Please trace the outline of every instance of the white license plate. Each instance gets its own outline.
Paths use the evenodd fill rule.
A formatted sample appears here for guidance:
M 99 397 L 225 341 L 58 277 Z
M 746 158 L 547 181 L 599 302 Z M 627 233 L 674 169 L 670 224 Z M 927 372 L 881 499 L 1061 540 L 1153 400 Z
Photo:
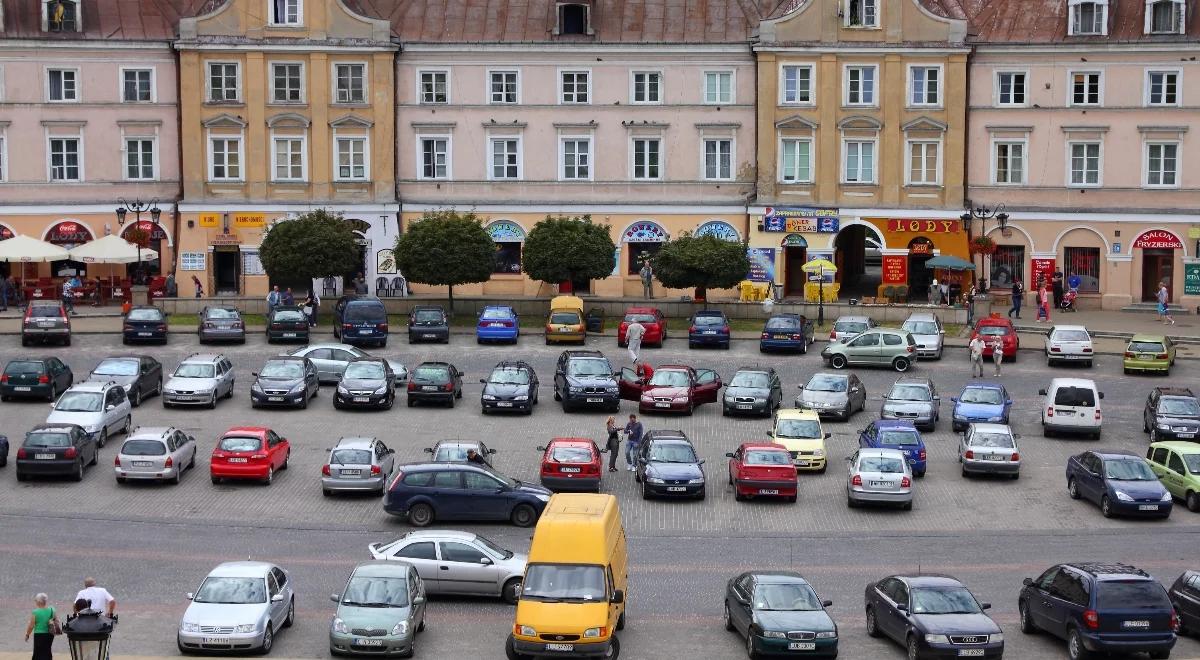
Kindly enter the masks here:
M 360 335 L 369 335 L 373 334 L 374 331 L 369 329 L 362 329 L 358 331 L 359 336 Z
M 133 467 L 153 467 L 153 463 L 149 461 L 133 461 L 132 463 Z
M 498 407 L 513 407 L 513 403 L 511 402 L 497 402 L 496 405 Z
M 808 467 L 810 464 L 810 462 L 806 460 L 796 460 L 793 464 L 797 467 Z
M 560 327 L 559 329 L 558 327 L 558 332 L 567 333 L 572 331 L 572 328 L 568 327 Z
M 422 338 L 429 339 L 431 339 L 436 338 L 437 334 L 427 333 L 422 335 Z
M 781 340 L 785 340 L 789 339 L 789 335 L 783 335 L 777 334 L 772 336 L 773 339 Z
M 273 397 L 268 397 L 268 401 L 273 402 L 280 402 L 284 401 L 284 397 L 280 396 L 271 396 Z
M 56 458 L 55 454 L 35 454 L 35 460 L 52 460 Z
M 736 404 L 736 408 L 740 410 L 749 410 L 753 408 L 752 404 Z
M 708 331 L 703 331 L 703 333 L 701 334 L 708 335 L 713 335 L 717 334 L 716 331 L 712 330 L 706 330 Z
M 232 457 L 228 459 L 228 462 L 233 463 L 247 463 L 248 459 L 246 458 Z
M 18 387 L 14 387 L 14 391 L 21 392 L 29 392 L 31 391 L 31 387 L 25 386 L 16 386 Z
M 672 405 L 671 404 L 666 402 L 656 402 L 654 407 L 661 408 L 668 408 Z
M 960 649 L 958 652 L 958 656 L 963 657 L 980 657 L 985 655 L 985 649 Z
M 759 489 L 759 495 L 779 495 L 779 490 L 777 489 Z
M 47 328 L 55 326 L 53 321 L 40 321 L 36 324 L 40 327 Z
M 221 645 L 226 644 L 230 644 L 230 640 L 228 638 L 218 637 L 203 637 L 203 644 L 216 644 Z
M 299 335 L 298 334 L 294 332 L 290 332 L 286 333 L 282 333 L 281 337 L 286 338 L 295 338 Z
M 1151 623 L 1147 620 L 1128 620 L 1122 622 L 1122 626 L 1126 628 L 1149 628 Z
M 546 651 L 555 651 L 570 652 L 574 650 L 574 644 L 548 643 L 547 642 L 546 647 Z
M 681 486 L 668 486 L 666 490 L 669 492 L 686 492 L 686 488 Z
M 1058 415 L 1065 416 L 1070 416 L 1074 415 L 1074 411 L 1068 410 L 1057 410 L 1056 408 L 1056 412 Z
M 984 457 L 984 460 L 993 461 L 1002 461 L 1006 459 L 1001 456 L 997 455 L 989 455 Z
M 1159 505 L 1155 504 L 1146 504 L 1142 505 L 1139 505 L 1138 508 L 1139 511 L 1156 511 L 1159 509 Z
M 815 642 L 789 642 L 788 647 L 789 650 L 815 650 L 816 646 Z
M 353 396 L 353 401 L 357 403 L 365 403 L 369 402 L 370 398 L 365 396 Z
M 340 476 L 346 477 L 351 476 L 357 477 L 361 476 L 362 470 L 340 470 Z
M 602 403 L 604 399 L 600 398 L 587 398 L 586 401 L 588 403 Z
M 560 471 L 564 473 L 580 473 L 582 468 L 575 467 L 560 467 Z
M 881 487 L 888 488 L 892 486 L 891 482 L 881 481 L 870 481 L 867 485 L 874 487 Z
M 489 322 L 488 327 L 504 327 L 504 323 L 490 323 Z
M 1191 438 L 1195 437 L 1195 433 L 1181 433 L 1177 434 L 1179 438 Z
M 422 386 L 422 391 L 436 391 L 438 388 L 435 386 Z
M 1138 358 L 1143 360 L 1147 360 L 1154 359 L 1154 355 L 1150 354 L 1139 354 Z
M 139 332 L 138 331 L 137 336 L 142 337 L 148 337 L 152 336 L 152 332 Z
M 353 644 L 361 646 L 383 646 L 384 640 L 380 639 L 369 639 L 355 638 Z

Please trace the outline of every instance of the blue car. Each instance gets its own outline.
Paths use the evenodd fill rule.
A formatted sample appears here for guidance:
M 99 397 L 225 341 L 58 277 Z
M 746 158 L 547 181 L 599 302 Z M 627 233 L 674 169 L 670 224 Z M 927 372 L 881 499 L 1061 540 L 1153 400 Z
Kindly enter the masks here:
M 911 420 L 875 420 L 859 432 L 859 448 L 877 448 L 896 449 L 903 452 L 915 477 L 920 478 L 925 475 L 927 467 L 927 451 L 920 434 Z
M 1091 450 L 1070 457 L 1066 466 L 1067 491 L 1073 499 L 1086 499 L 1100 506 L 1102 515 L 1107 518 L 1119 515 L 1165 518 L 1169 517 L 1173 504 L 1172 495 L 1161 483 L 1145 459 L 1130 452 L 1119 450 Z
M 801 315 L 789 313 L 781 313 L 774 315 L 767 320 L 761 333 L 759 348 L 760 352 L 777 351 L 795 351 L 806 355 L 808 346 L 814 342 L 815 324 Z
M 382 501 L 385 513 L 405 518 L 412 526 L 423 527 L 435 521 L 508 521 L 519 527 L 533 527 L 550 499 L 551 491 L 540 486 L 519 481 L 500 474 L 485 466 L 472 463 L 433 462 L 398 465 Z
M 486 306 L 479 315 L 476 331 L 477 343 L 489 341 L 518 343 L 519 335 L 519 318 L 513 309 L 508 306 Z
M 990 423 L 1009 424 L 1010 409 L 1013 402 L 1005 387 L 1001 383 L 980 382 L 967 384 L 959 395 L 950 399 L 954 404 L 952 420 L 952 429 L 956 432 L 964 430 L 972 423 Z
M 729 349 L 731 336 L 729 323 L 727 318 L 721 310 L 702 310 L 695 313 L 691 319 L 688 334 L 688 344 L 690 349 L 699 346 L 717 346 L 723 349 Z

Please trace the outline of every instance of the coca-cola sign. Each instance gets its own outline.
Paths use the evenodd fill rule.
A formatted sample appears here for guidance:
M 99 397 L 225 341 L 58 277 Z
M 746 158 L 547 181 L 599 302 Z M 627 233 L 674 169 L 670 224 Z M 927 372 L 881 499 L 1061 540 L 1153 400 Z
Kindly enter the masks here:
M 122 231 L 122 237 L 128 239 L 128 235 L 135 227 L 146 234 L 148 242 L 166 240 L 167 236 L 162 226 L 149 221 L 142 221 L 128 226 Z
M 46 235 L 46 241 L 53 244 L 69 248 L 89 242 L 94 239 L 91 233 L 85 226 L 73 221 L 62 221 L 53 226 Z

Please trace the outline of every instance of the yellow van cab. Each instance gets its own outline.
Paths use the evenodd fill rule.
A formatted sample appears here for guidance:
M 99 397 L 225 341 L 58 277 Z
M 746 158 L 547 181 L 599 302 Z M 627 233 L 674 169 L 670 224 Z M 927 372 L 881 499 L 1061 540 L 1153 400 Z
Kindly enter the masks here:
M 797 471 L 813 471 L 824 474 L 827 467 L 827 451 L 825 441 L 829 436 L 823 429 L 819 416 L 814 410 L 781 409 L 776 413 L 772 431 L 768 433 L 775 443 L 785 446 L 788 450 Z
M 625 628 L 625 599 L 628 577 L 626 541 L 616 497 L 603 494 L 561 493 L 551 497 L 535 529 L 511 635 L 507 638 L 506 653 L 508 660 L 522 660 L 533 657 L 616 658 L 620 651 L 620 643 L 614 632 Z
M 582 299 L 575 296 L 557 296 L 551 300 L 550 311 L 545 328 L 545 338 L 546 344 L 565 342 L 576 342 L 584 344 L 586 336 L 586 321 Z

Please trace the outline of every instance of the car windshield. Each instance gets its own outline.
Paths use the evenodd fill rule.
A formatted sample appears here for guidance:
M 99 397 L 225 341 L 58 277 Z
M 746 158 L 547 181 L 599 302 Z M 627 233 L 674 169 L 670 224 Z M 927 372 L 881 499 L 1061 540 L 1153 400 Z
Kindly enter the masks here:
M 607 360 L 596 358 L 590 359 L 574 359 L 568 362 L 567 371 L 568 375 L 575 376 L 611 376 L 612 370 Z
M 910 385 L 898 384 L 894 386 L 888 398 L 895 400 L 914 401 L 931 401 L 931 396 L 930 390 L 926 387 L 921 385 Z
M 773 450 L 752 449 L 745 452 L 744 464 L 749 465 L 774 466 L 787 465 L 791 465 L 789 454 L 785 451 Z
M 648 384 L 652 386 L 675 387 L 687 387 L 689 384 L 689 378 L 686 372 L 678 370 L 671 370 L 661 369 L 653 374 Z
M 916 445 L 920 443 L 920 438 L 916 431 L 911 429 L 882 429 L 878 435 L 880 445 L 890 446 Z
M 834 325 L 834 331 L 839 334 L 847 333 L 852 334 L 857 334 L 863 332 L 868 329 L 868 325 L 866 322 L 856 321 L 837 321 Z
M 994 433 L 980 432 L 971 436 L 970 445 L 978 447 L 1011 448 L 1015 446 L 1012 436 L 1002 433 Z
M 699 326 L 724 325 L 725 321 L 724 317 L 713 315 L 697 315 L 693 317 L 693 324 Z
M 1093 390 L 1085 387 L 1063 386 L 1056 390 L 1054 404 L 1058 406 L 1095 407 L 1095 394 Z
M 1003 399 L 1001 393 L 998 389 L 990 388 L 965 388 L 959 400 L 963 403 L 986 404 L 998 405 L 1003 403 Z
M 302 312 L 298 310 L 278 310 L 273 315 L 272 320 L 276 322 L 302 322 L 306 320 Z
M 1166 415 L 1185 416 L 1200 416 L 1200 404 L 1193 398 L 1161 398 L 1159 405 L 1159 412 Z
M 592 460 L 592 452 L 587 447 L 569 446 L 556 446 L 550 449 L 550 459 L 555 462 L 562 463 L 590 463 Z
M 468 449 L 475 449 L 475 446 L 470 446 L 455 444 L 443 444 L 438 446 L 436 451 L 433 456 L 433 461 L 446 462 L 459 462 L 467 460 L 467 453 Z
M 1105 475 L 1107 479 L 1126 481 L 1154 481 L 1158 479 L 1148 465 L 1142 459 L 1113 459 L 1104 461 Z
M 514 552 L 503 548 L 491 541 L 491 540 L 481 536 L 476 536 L 475 540 L 478 544 L 483 546 L 495 553 L 507 559 L 514 556 Z
M 549 321 L 551 324 L 562 325 L 575 325 L 580 323 L 580 318 L 577 312 L 554 312 L 551 316 Z
M 521 598 L 549 602 L 604 602 L 607 598 L 605 570 L 602 566 L 584 565 L 530 564 L 523 579 Z
M 1165 590 L 1158 582 L 1150 580 L 1109 581 L 1105 580 L 1099 582 L 1097 589 L 1097 602 L 1096 609 L 1117 609 L 1164 610 L 1168 611 L 1173 608 Z
M 376 321 L 383 322 L 386 318 L 386 313 L 381 304 L 351 304 L 346 307 L 342 318 L 347 321 Z
M 977 329 L 978 334 L 982 336 L 1003 336 L 1008 334 L 1008 328 L 1005 326 L 989 325 L 979 326 Z
M 180 364 L 173 376 L 184 378 L 210 378 L 214 377 L 215 371 L 215 366 L 211 364 Z
M 155 440 L 129 440 L 121 448 L 120 453 L 124 455 L 137 456 L 159 456 L 167 454 L 166 447 L 161 441 Z
M 30 447 L 67 447 L 71 446 L 71 440 L 69 434 L 65 433 L 47 432 L 29 433 L 25 442 L 25 446 Z
M 413 379 L 419 381 L 423 380 L 428 381 L 444 381 L 449 379 L 449 371 L 447 367 L 443 366 L 419 366 L 412 374 Z
M 767 584 L 758 584 L 754 591 L 754 609 L 762 611 L 813 611 L 822 609 L 821 603 L 813 590 L 809 585 L 796 583 L 786 584 Z
M 863 456 L 859 462 L 859 472 L 873 472 L 889 474 L 899 474 L 904 472 L 904 467 L 903 462 L 900 458 L 869 456 Z
M 135 359 L 107 359 L 99 363 L 92 374 L 99 375 L 130 376 L 138 374 L 139 361 Z
M 938 327 L 936 323 L 928 321 L 906 321 L 902 326 L 903 329 L 913 334 L 922 335 L 935 335 L 939 333 Z
M 101 410 L 103 404 L 104 396 L 101 392 L 68 391 L 62 395 L 55 406 L 55 410 L 61 412 L 96 412 Z
M 304 374 L 303 365 L 295 361 L 289 360 L 276 360 L 265 363 L 259 374 L 260 377 L 267 378 L 281 378 L 295 379 L 302 378 Z
M 765 329 L 770 330 L 789 330 L 799 328 L 799 319 L 792 317 L 775 317 L 768 320 L 765 326 Z
M 156 309 L 133 309 L 126 316 L 127 320 L 138 321 L 161 321 L 163 317 L 160 311 Z
M 957 587 L 955 588 L 924 588 L 912 589 L 912 614 L 973 614 L 981 612 L 978 602 L 966 588 Z
M 1184 454 L 1182 457 L 1188 471 L 1192 474 L 1200 474 L 1200 454 Z
M 348 606 L 385 608 L 398 607 L 406 607 L 408 603 L 408 588 L 407 579 L 400 577 L 356 576 L 350 579 L 342 596 L 341 603 Z
M 1059 330 L 1054 333 L 1051 340 L 1058 341 L 1085 342 L 1090 341 L 1090 335 L 1084 330 Z
M 523 385 L 529 383 L 529 374 L 525 369 L 515 368 L 500 368 L 493 371 L 489 379 L 489 383 L 505 385 Z
M 205 318 L 210 319 L 238 319 L 238 313 L 236 309 L 220 308 L 209 308 L 205 314 Z
M 819 420 L 799 419 L 782 419 L 778 421 L 775 431 L 775 437 L 780 438 L 823 438 L 823 431 Z
M 11 375 L 24 374 L 43 374 L 44 366 L 42 362 L 32 361 L 14 361 L 7 364 L 4 372 Z
M 413 315 L 416 322 L 421 323 L 441 323 L 444 319 L 444 314 L 439 310 L 433 310 L 425 309 L 425 310 L 416 310 Z
M 372 452 L 364 449 L 336 449 L 331 453 L 330 460 L 330 464 L 353 465 L 368 465 L 372 464 Z
M 762 388 L 768 388 L 770 380 L 767 374 L 760 372 L 740 372 L 735 374 L 729 385 L 731 387 Z
M 1165 349 L 1162 343 L 1154 342 L 1131 342 L 1128 347 L 1127 351 L 1138 353 L 1157 353 L 1164 352 Z
M 256 451 L 260 449 L 262 442 L 260 438 L 250 437 L 231 436 L 223 438 L 220 442 L 218 446 L 220 450 L 232 452 L 245 452 Z
M 356 379 L 379 380 L 385 378 L 385 369 L 381 363 L 373 361 L 368 361 L 364 362 L 351 362 L 347 367 L 344 373 L 344 378 L 351 379 Z
M 193 598 L 193 602 L 200 603 L 225 604 L 255 604 L 267 602 L 266 587 L 264 578 L 220 577 L 207 577 Z
M 673 442 L 665 443 L 663 442 L 651 443 L 649 460 L 652 462 L 669 463 L 693 463 L 697 461 L 695 454 L 691 446 L 683 443 Z
M 623 318 L 626 323 L 638 322 L 643 324 L 656 322 L 656 317 L 651 314 L 634 313 L 636 314 L 628 314 Z
M 504 308 L 488 308 L 483 311 L 480 318 L 487 319 L 509 319 L 513 316 L 511 310 Z
M 834 392 L 846 392 L 848 388 L 848 378 L 841 376 L 819 374 L 815 374 L 810 380 L 804 388 L 809 391 Z

